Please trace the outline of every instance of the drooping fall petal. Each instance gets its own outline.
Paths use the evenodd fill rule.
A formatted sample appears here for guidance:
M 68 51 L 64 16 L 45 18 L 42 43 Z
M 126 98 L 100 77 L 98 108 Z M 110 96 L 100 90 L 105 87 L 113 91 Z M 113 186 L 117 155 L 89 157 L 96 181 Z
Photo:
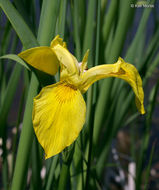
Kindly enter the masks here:
M 37 137 L 39 142 L 44 149 L 46 155 L 45 157 L 46 159 L 62 151 L 66 147 L 72 144 L 79 134 L 84 124 L 85 120 L 86 107 L 85 102 L 80 91 L 66 83 L 60 82 L 53 85 L 48 86 L 42 89 L 38 96 L 36 96 L 34 100 L 33 117 L 33 126 Z
M 115 77 L 120 78 L 124 80 L 129 83 L 133 90 L 135 94 L 136 98 L 136 105 L 141 114 L 144 114 L 145 112 L 143 103 L 144 99 L 144 95 L 142 85 L 142 81 L 140 76 L 136 68 L 131 64 L 127 63 L 121 58 L 119 58 L 117 62 L 117 63 L 109 65 L 102 65 L 94 67 L 85 72 L 82 77 L 82 84 L 80 87 L 80 89 L 83 93 L 87 91 L 90 86 L 91 85 L 98 80 L 105 78 L 111 77 Z
M 46 73 L 51 75 L 55 75 L 58 70 L 59 64 L 59 59 L 58 61 L 57 57 L 50 47 L 45 46 L 43 47 L 38 47 L 32 48 L 22 52 L 19 54 L 17 55 L 20 57 L 30 65 L 35 68 Z

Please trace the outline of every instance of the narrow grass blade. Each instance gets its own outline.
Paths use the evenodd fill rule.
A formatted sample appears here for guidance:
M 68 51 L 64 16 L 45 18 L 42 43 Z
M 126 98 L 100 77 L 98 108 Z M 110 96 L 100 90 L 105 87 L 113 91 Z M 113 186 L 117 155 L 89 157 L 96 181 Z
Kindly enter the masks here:
M 59 159 L 58 160 L 59 156 L 58 155 L 54 157 L 53 156 L 52 161 L 49 172 L 46 185 L 45 188 L 47 190 L 51 190 L 52 185 L 54 177 L 55 177 L 55 170 L 57 163 Z
M 67 0 L 61 0 L 60 7 L 60 11 L 58 19 L 58 33 L 63 39 L 64 37 L 65 32 L 65 28 L 66 14 L 67 4 Z
M 88 8 L 86 24 L 84 38 L 83 45 L 83 49 L 82 53 L 84 56 L 84 54 L 87 50 L 88 49 L 92 48 L 93 43 L 94 29 L 94 19 L 95 11 L 96 1 L 94 0 L 89 0 L 88 4 Z M 93 58 L 91 58 L 93 54 L 92 55 L 93 48 L 92 51 L 90 53 L 88 64 L 89 67 L 92 67 L 93 66 L 92 59 Z
M 12 4 L 9 0 L 0 0 L 0 6 L 5 13 L 7 17 L 11 23 L 16 32 L 20 39 L 23 44 L 24 48 L 31 48 L 29 47 L 37 46 L 38 44 L 36 39 L 29 28 L 23 20 L 22 18 Z
M 144 186 L 144 190 L 148 190 L 149 186 L 148 185 L 150 173 L 152 162 L 155 148 L 155 144 L 153 144 L 151 151 L 149 160 L 148 165 L 146 169 L 146 173 L 145 180 L 144 179 L 145 183 Z
M 73 17 L 74 33 L 74 38 L 76 47 L 75 48 L 75 53 L 78 60 L 82 59 L 81 58 L 81 46 L 80 41 L 79 26 L 79 19 L 78 19 L 80 15 L 79 14 L 79 8 L 78 10 L 79 5 L 79 1 L 75 0 L 74 1 L 74 5 L 72 9 L 73 9 Z
M 40 175 L 41 173 L 42 164 L 41 160 L 43 159 L 40 158 L 39 147 L 38 140 L 37 142 L 36 138 L 34 138 L 32 148 L 32 156 L 31 154 L 32 158 L 31 161 L 32 173 L 32 177 L 31 184 L 33 189 L 36 189 L 41 190 L 42 188 L 42 180 Z
M 16 65 L 13 71 L 8 84 L 7 87 L 6 91 L 5 92 L 5 100 L 4 98 L 3 103 L 0 110 L 0 127 L 1 125 L 0 132 L 0 133 L 2 137 L 5 129 L 5 122 L 7 118 L 10 107 L 13 100 L 17 85 L 17 83 L 18 83 L 21 71 L 21 67 L 20 65 Z
M 115 20 L 114 18 L 116 14 L 118 6 L 118 1 L 114 0 L 112 0 L 110 3 L 109 7 L 108 12 L 105 16 L 103 24 L 102 32 L 103 36 L 103 39 L 106 46 L 108 39 L 112 26 L 113 21 Z
M 17 62 L 23 66 L 30 71 L 30 69 L 24 61 L 18 56 L 14 54 L 6 54 L 8 55 L 1 56 L 0 59 L 10 59 Z
M 49 45 L 52 39 L 53 39 L 53 35 L 55 34 L 55 27 L 57 19 L 57 17 L 59 10 L 59 1 L 54 1 L 47 0 L 43 1 L 42 9 L 40 19 L 40 21 L 38 33 L 38 40 L 41 46 L 44 45 Z M 49 5 L 49 8 L 46 7 Z

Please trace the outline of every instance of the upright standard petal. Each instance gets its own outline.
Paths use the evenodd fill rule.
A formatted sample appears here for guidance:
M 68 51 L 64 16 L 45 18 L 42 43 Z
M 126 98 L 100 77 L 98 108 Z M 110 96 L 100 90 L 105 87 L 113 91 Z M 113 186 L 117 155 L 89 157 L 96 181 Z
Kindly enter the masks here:
M 124 80 L 130 84 L 136 96 L 136 105 L 141 114 L 144 114 L 145 112 L 143 103 L 144 99 L 144 95 L 142 85 L 142 81 L 140 76 L 136 68 L 131 64 L 127 63 L 121 58 L 119 58 L 117 62 L 117 63 L 110 65 L 102 65 L 94 67 L 85 72 L 82 77 L 82 82 L 80 88 L 80 89 L 83 93 L 87 91 L 90 86 L 91 85 L 98 80 L 105 78 L 111 77 L 115 77 L 120 78 Z
M 63 82 L 60 82 L 55 84 L 48 86 L 42 89 L 38 96 L 34 98 L 33 119 L 33 126 L 37 137 L 39 142 L 43 148 L 45 152 L 45 157 L 46 159 L 61 152 L 64 148 L 72 144 L 78 136 L 84 124 L 85 120 L 86 107 L 85 102 L 80 91 L 76 89 L 68 84 Z
M 55 75 L 58 70 L 59 62 L 56 55 L 52 50 L 50 47 L 45 46 L 43 47 L 38 47 L 32 48 L 22 52 L 19 54 L 17 55 L 20 57 L 30 65 L 35 68 L 46 73 L 51 75 Z
M 58 35 L 51 41 L 50 46 L 52 48 L 59 44 L 60 45 L 65 48 L 67 49 L 67 46 L 65 42 L 64 43 L 62 37 L 61 39 L 59 35 Z
M 56 45 L 52 48 L 61 64 L 61 68 L 67 72 L 61 73 L 61 77 L 63 80 L 63 78 L 77 74 L 79 74 L 79 68 L 77 59 L 65 48 L 62 46 L 58 44 L 59 45 Z

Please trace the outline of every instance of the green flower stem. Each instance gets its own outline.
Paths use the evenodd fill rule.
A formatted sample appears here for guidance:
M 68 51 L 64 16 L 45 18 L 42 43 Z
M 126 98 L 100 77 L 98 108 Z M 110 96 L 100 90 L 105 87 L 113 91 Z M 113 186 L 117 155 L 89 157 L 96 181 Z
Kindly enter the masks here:
M 74 33 L 74 37 L 76 46 L 75 53 L 76 56 L 78 60 L 79 62 L 81 58 L 81 47 L 79 35 L 79 16 L 78 11 L 79 13 L 79 7 L 78 9 L 79 5 L 79 1 L 75 0 L 74 1 L 74 7 L 72 8 L 73 10 L 73 17 Z
M 34 96 L 37 94 L 38 86 L 38 82 L 36 76 L 33 74 L 32 74 L 28 96 L 26 104 L 27 105 L 25 110 L 23 122 L 23 125 L 19 143 L 17 157 L 16 162 L 13 179 L 12 184 L 12 190 L 20 190 L 24 189 L 25 185 L 26 175 L 28 173 L 26 173 L 28 166 L 29 156 L 30 148 L 32 145 L 33 140 L 33 136 L 32 119 L 31 121 L 32 113 L 32 105 Z
M 117 4 L 118 6 L 119 1 L 113 0 L 110 2 L 110 8 L 109 6 L 108 12 L 105 17 L 104 20 L 102 32 L 103 36 L 103 39 L 106 46 L 107 44 L 108 38 L 110 33 L 111 27 L 112 24 L 116 13 L 116 11 L 118 7 Z
M 66 13 L 67 4 L 67 0 L 61 0 L 60 7 L 59 19 L 58 26 L 58 33 L 63 39 L 64 37 L 65 27 Z
M 16 149 L 18 140 L 19 128 L 22 116 L 24 103 L 24 98 L 26 91 L 26 89 L 23 89 L 22 94 L 20 99 L 20 103 L 19 108 L 16 124 L 16 133 L 13 138 L 12 149 L 13 153 L 12 164 L 12 168 L 11 170 L 13 176 L 14 166 L 15 168 L 16 153 Z
M 63 190 L 67 189 L 66 186 L 67 188 L 67 184 L 69 180 L 69 175 L 70 171 L 69 173 L 70 165 L 69 164 L 63 163 L 62 165 L 62 169 L 61 170 L 59 183 L 58 188 L 58 190 Z
M 39 148 L 39 144 L 36 138 L 35 137 L 32 145 L 32 152 L 31 157 L 32 155 L 31 161 L 32 173 L 32 177 L 31 182 L 32 188 L 33 190 L 36 189 L 41 190 L 42 188 L 42 180 L 40 175 L 42 163 L 42 155 L 40 153 Z
M 87 190 L 89 187 L 90 181 L 91 171 L 92 173 L 91 168 L 92 155 L 93 145 L 93 130 L 94 120 L 93 120 L 95 112 L 95 105 L 93 105 L 91 109 L 90 117 L 88 118 L 90 118 L 88 127 L 89 127 L 90 132 L 89 133 L 89 143 L 88 156 L 87 171 L 85 183 L 85 190 Z M 92 92 L 93 90 L 94 85 L 92 88 Z M 93 93 L 92 95 L 92 100 L 93 98 Z
M 91 172 L 91 164 L 92 158 L 93 142 L 94 124 L 95 104 L 96 106 L 96 90 L 97 92 L 96 84 L 94 84 L 91 89 L 90 95 L 91 97 L 88 96 L 89 104 L 88 103 L 89 107 L 89 115 L 88 120 L 89 118 L 88 124 L 89 134 L 89 138 L 88 145 L 89 143 L 88 158 L 87 171 L 85 189 L 87 190 L 89 188 Z M 100 28 L 100 16 L 101 0 L 98 0 L 97 13 L 97 24 L 96 41 L 96 48 L 95 61 L 95 65 L 98 65 L 99 57 L 99 50 Z
M 88 11 L 87 16 L 85 32 L 83 44 L 83 56 L 84 54 L 87 50 L 88 49 L 92 48 L 93 43 L 94 27 L 94 19 L 95 9 L 96 1 L 94 0 L 89 0 L 88 7 Z M 91 67 L 93 66 L 92 57 L 92 52 L 93 54 L 92 50 L 90 53 L 91 57 L 90 55 L 88 59 L 89 60 L 88 62 L 88 66 Z
M 157 142 L 154 142 L 152 147 L 149 160 L 148 165 L 146 169 L 145 182 L 144 186 L 144 190 L 147 190 L 149 185 L 149 179 L 151 175 L 151 171 L 153 158 L 156 146 L 155 147 L 156 143 Z
M 105 11 L 108 1 L 109 0 L 101 0 L 101 19 L 104 17 Z
M 42 47 L 43 46 L 45 45 L 48 46 L 53 38 L 53 37 L 55 34 L 56 23 L 59 10 L 59 1 L 49 0 L 43 0 L 42 9 L 40 19 L 40 21 L 38 33 L 38 41 Z
M 80 20 L 79 25 L 79 33 L 81 41 L 83 41 L 84 37 L 85 28 L 86 20 L 86 11 L 85 0 L 78 0 L 78 9 L 79 15 L 78 16 L 78 20 Z
M 59 160 L 59 156 L 57 155 L 52 158 L 52 162 L 50 168 L 47 182 L 46 187 L 45 189 L 48 190 L 50 190 L 52 185 L 52 181 L 55 173 L 55 169 L 58 161 Z

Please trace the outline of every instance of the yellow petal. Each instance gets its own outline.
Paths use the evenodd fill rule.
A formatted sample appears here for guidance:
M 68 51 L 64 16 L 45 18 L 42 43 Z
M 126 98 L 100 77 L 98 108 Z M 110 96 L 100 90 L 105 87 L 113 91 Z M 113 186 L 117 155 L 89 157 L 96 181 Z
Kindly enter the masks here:
M 84 124 L 85 120 L 86 107 L 85 102 L 80 91 L 74 88 L 66 83 L 59 82 L 59 83 L 45 87 L 34 100 L 33 117 L 33 124 L 35 132 L 39 142 L 43 148 L 45 152 L 46 156 L 45 157 L 46 159 L 59 153 L 66 147 L 70 145 L 75 141 L 79 134 Z
M 79 72 L 79 68 L 77 59 L 65 48 L 58 44 L 52 48 L 61 64 L 62 64 L 61 67 L 62 69 L 66 69 L 67 71 L 67 75 L 70 76 L 76 74 L 80 73 Z M 61 78 L 67 77 L 66 76 L 61 76 Z M 65 74 L 66 75 L 66 72 L 64 72 Z M 60 74 L 62 75 L 62 73 Z
M 56 55 L 55 54 L 50 47 L 35 47 L 22 52 L 19 54 L 17 55 L 20 57 L 28 63 L 28 64 L 37 69 L 51 75 L 55 75 L 58 70 L 59 62 Z
M 65 42 L 64 43 L 62 37 L 61 39 L 59 35 L 58 35 L 51 41 L 50 46 L 52 48 L 57 45 L 59 44 L 60 45 L 67 49 L 67 46 Z
M 115 77 L 120 78 L 124 80 L 130 84 L 136 96 L 136 105 L 141 114 L 144 114 L 145 112 L 143 103 L 144 99 L 144 95 L 142 85 L 142 81 L 140 76 L 136 68 L 131 64 L 126 63 L 122 58 L 119 58 L 117 63 L 108 65 L 102 65 L 94 67 L 85 72 L 83 75 L 82 83 L 80 89 L 83 93 L 87 91 L 90 86 L 91 85 L 98 80 L 105 78 L 111 77 Z

